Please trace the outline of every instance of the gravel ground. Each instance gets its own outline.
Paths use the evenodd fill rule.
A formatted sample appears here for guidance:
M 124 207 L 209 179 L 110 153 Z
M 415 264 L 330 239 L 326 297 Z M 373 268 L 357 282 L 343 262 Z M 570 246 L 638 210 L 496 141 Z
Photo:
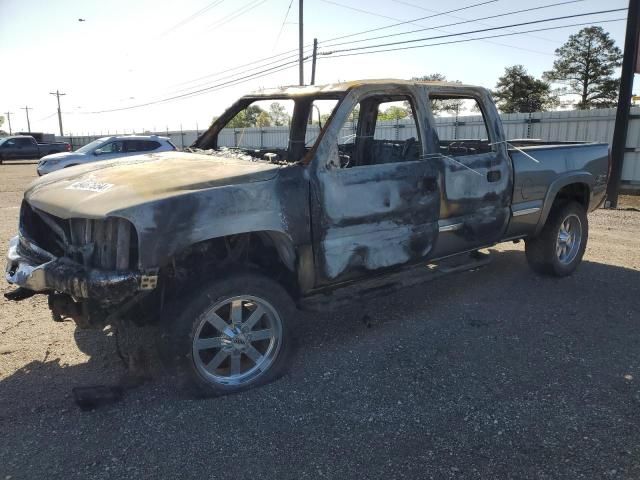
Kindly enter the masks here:
M 51 322 L 44 298 L 36 297 L 15 304 L 0 299 L 0 480 L 12 478 L 290 478 L 526 478 L 547 479 L 640 478 L 640 212 L 631 208 L 590 214 L 591 230 L 585 261 L 574 276 L 562 280 L 537 277 L 527 268 L 521 244 L 496 247 L 493 263 L 481 270 L 452 276 L 379 299 L 366 306 L 372 324 L 362 322 L 362 306 L 323 314 L 301 314 L 295 328 L 299 345 L 288 375 L 265 387 L 234 396 L 203 400 L 187 399 L 177 392 L 170 378 L 157 379 L 127 393 L 123 401 L 91 412 L 81 412 L 70 399 L 71 387 L 114 382 L 124 371 L 115 354 L 113 338 L 99 332 L 76 332 L 73 324 Z M 35 172 L 34 164 L 0 166 L 0 253 L 4 257 L 7 241 L 15 233 L 20 197 Z

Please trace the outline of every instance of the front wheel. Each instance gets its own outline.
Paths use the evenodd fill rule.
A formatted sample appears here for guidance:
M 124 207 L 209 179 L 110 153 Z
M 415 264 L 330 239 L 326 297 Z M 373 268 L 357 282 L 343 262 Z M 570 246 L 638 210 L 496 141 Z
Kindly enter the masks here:
M 526 257 L 531 268 L 539 273 L 561 277 L 571 275 L 580 263 L 584 254 L 588 238 L 588 222 L 585 208 L 579 203 L 573 201 L 553 208 L 541 232 L 537 237 L 526 240 L 525 247 Z
M 292 342 L 289 326 L 295 309 L 289 295 L 281 285 L 258 273 L 241 273 L 211 283 L 193 296 L 180 311 L 165 318 L 161 344 L 163 356 L 178 372 L 191 391 L 206 396 L 221 395 L 240 391 L 270 382 L 284 373 Z

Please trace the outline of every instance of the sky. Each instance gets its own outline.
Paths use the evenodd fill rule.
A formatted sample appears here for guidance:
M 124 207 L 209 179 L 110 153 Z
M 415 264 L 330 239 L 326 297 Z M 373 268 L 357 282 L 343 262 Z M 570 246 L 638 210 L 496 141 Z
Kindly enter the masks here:
M 204 128 L 238 97 L 256 89 L 298 84 L 298 69 L 294 62 L 298 43 L 298 0 L 114 0 L 0 0 L 0 57 L 4 66 L 0 84 L 0 115 L 10 110 L 13 131 L 27 131 L 25 106 L 30 107 L 31 131 L 58 133 L 55 89 L 67 94 L 61 98 L 65 135 L 98 134 Z M 459 25 L 450 24 L 516 10 L 558 3 L 563 0 L 495 0 L 456 12 L 440 13 L 481 3 L 481 0 L 304 0 L 304 40 L 306 45 L 318 38 L 320 52 L 377 43 L 436 36 L 553 17 L 628 7 L 627 0 L 585 0 L 545 9 Z M 522 64 L 536 77 L 552 67 L 555 49 L 583 27 L 569 28 L 477 41 L 356 56 L 321 55 L 317 61 L 316 84 L 364 78 L 408 78 L 438 72 L 453 80 L 492 88 L 507 65 Z M 626 17 L 626 10 L 523 27 L 511 27 L 511 31 Z M 214 86 L 218 87 L 200 95 L 137 108 L 104 113 L 90 113 L 138 105 Z M 431 28 L 427 31 L 373 41 L 328 47 L 332 44 L 418 29 Z M 624 43 L 625 21 L 602 24 L 621 49 Z M 401 25 L 330 42 L 333 38 L 400 23 L 408 22 Z M 280 62 L 263 68 L 254 61 L 287 52 L 291 53 L 272 60 Z M 262 71 L 264 76 L 230 86 L 221 84 Z M 305 83 L 310 83 L 310 64 L 305 64 Z M 428 42 L 437 43 L 466 37 L 450 37 Z M 263 72 L 268 68 L 281 65 L 283 71 Z M 634 92 L 640 92 L 640 80 L 636 78 Z M 247 64 L 251 65 L 229 72 L 225 70 Z

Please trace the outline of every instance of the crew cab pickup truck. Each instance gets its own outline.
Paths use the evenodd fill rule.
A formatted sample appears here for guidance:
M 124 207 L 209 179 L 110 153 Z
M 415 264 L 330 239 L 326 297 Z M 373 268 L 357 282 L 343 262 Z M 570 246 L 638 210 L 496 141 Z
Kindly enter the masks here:
M 46 155 L 62 152 L 69 152 L 71 149 L 70 144 L 65 142 L 43 143 L 38 143 L 34 137 L 26 135 L 19 135 L 0 138 L 0 165 L 4 160 L 19 159 L 38 159 Z
M 6 280 L 20 287 L 7 295 L 16 301 L 37 293 L 47 295 L 55 321 L 71 317 L 80 327 L 101 327 L 118 322 L 156 326 L 162 357 L 174 365 L 189 385 L 207 394 L 225 394 L 262 384 L 280 375 L 289 362 L 292 323 L 296 321 L 297 308 L 317 308 L 374 293 L 377 297 L 408 281 L 476 266 L 486 256 L 477 250 L 501 242 L 525 239 L 527 261 L 536 273 L 559 276 L 571 275 L 581 261 L 588 237 L 587 214 L 603 203 L 609 168 L 608 144 L 521 142 L 507 140 L 495 106 L 487 89 L 457 84 L 380 80 L 262 91 L 241 98 L 222 114 L 187 152 L 161 152 L 85 165 L 54 172 L 35 181 L 25 193 L 20 214 L 19 234 L 9 244 Z M 230 137 L 225 125 L 252 105 L 266 102 L 288 102 L 292 116 L 285 141 L 236 128 L 233 146 L 222 146 Z M 390 105 L 404 105 L 409 113 L 402 129 L 379 120 Z M 444 107 L 454 101 L 475 113 L 476 123 L 447 114 Z M 313 111 L 331 114 L 322 127 L 315 123 Z

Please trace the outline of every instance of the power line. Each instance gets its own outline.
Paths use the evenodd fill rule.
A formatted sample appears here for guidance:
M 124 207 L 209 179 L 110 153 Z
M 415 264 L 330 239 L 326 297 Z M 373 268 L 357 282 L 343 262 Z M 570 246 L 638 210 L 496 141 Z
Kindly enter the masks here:
M 362 42 L 379 39 L 412 34 L 424 31 L 432 30 L 471 23 L 479 23 L 483 20 L 491 19 L 513 15 L 521 13 L 550 8 L 563 5 L 586 1 L 584 0 L 570 0 L 536 7 L 535 7 L 512 11 L 469 20 L 440 25 L 432 27 L 427 27 L 404 32 L 400 32 L 383 35 L 345 42 L 342 42 L 326 45 L 326 47 L 331 47 L 346 44 Z
M 438 12 L 435 10 L 429 9 L 424 7 L 407 1 L 401 0 L 393 0 L 394 2 L 411 7 L 425 11 L 432 12 Z M 555 43 L 553 40 L 546 38 L 542 36 L 538 36 L 528 35 L 530 38 L 534 38 L 548 42 Z M 446 15 L 449 17 L 454 18 L 458 20 L 469 21 L 469 18 L 456 15 Z M 491 24 L 483 23 L 478 18 L 474 21 L 481 25 L 488 26 L 492 26 Z M 564 3 L 570 3 L 579 2 L 585 0 L 572 0 Z
M 325 41 L 329 42 L 333 41 L 382 30 L 402 25 L 409 24 L 419 21 L 428 19 L 477 7 L 488 4 L 497 2 L 499 0 L 489 0 L 485 1 L 435 14 L 401 22 L 385 26 L 375 28 L 331 38 Z M 329 0 L 322 0 L 322 1 L 346 8 L 377 16 L 379 15 L 369 11 L 365 11 L 348 6 Z M 391 17 L 383 17 L 394 20 L 398 20 Z
M 222 87 L 235 85 L 239 83 L 244 83 L 241 80 L 247 81 L 258 78 L 290 68 L 294 65 L 299 64 L 298 60 L 293 60 L 274 67 L 269 68 L 253 74 L 244 76 L 218 84 L 209 86 L 205 88 L 187 93 L 166 98 L 135 105 L 124 107 L 87 112 L 79 112 L 85 114 L 97 114 L 128 110 L 166 102 L 174 100 L 193 97 L 219 89 Z M 308 57 L 304 59 L 308 62 Z
M 423 17 L 386 26 L 370 29 L 325 40 L 325 42 L 329 42 L 341 39 L 390 28 L 412 22 L 422 20 L 452 13 L 499 1 L 500 0 L 487 0 L 475 4 Z M 206 75 L 190 80 L 173 84 L 174 87 L 191 83 L 208 78 L 214 78 L 222 74 L 241 69 L 247 66 L 253 65 L 257 63 L 262 63 L 286 55 L 291 54 L 299 50 L 296 48 L 244 64 L 233 67 L 211 74 Z M 305 54 L 312 46 L 312 44 L 305 44 Z M 576 0 L 580 2 L 585 0 Z M 285 60 L 284 58 L 277 61 Z M 270 64 L 276 62 L 270 62 Z
M 597 24 L 611 23 L 626 20 L 626 18 L 616 18 L 618 19 L 601 20 L 543 28 L 528 30 L 520 32 L 512 32 L 482 37 L 448 41 L 430 44 L 416 45 L 404 47 L 400 47 L 363 52 L 359 52 L 333 55 L 340 51 L 330 52 L 319 52 L 318 55 L 327 56 L 328 59 L 351 56 L 371 54 L 394 51 L 398 51 L 405 50 L 428 47 L 469 42 L 488 39 L 532 33 L 555 30 L 565 28 L 574 27 Z M 374 46 L 368 47 L 373 48 Z
M 371 15 L 376 16 L 383 18 L 397 20 L 399 19 L 385 15 L 380 14 L 367 10 L 359 9 L 352 7 L 330 0 L 322 0 L 322 1 L 344 7 L 349 9 L 354 10 Z M 540 54 L 547 55 L 547 53 L 539 51 L 512 45 L 495 42 L 487 41 L 485 42 L 488 43 L 498 45 L 504 47 L 527 51 Z M 422 26 L 414 21 L 416 20 L 410 20 L 400 23 L 409 23 L 413 25 Z M 452 32 L 434 27 L 435 30 L 440 31 L 444 33 L 452 33 Z M 425 18 L 430 18 L 434 16 L 430 16 Z
M 541 23 L 579 17 L 594 15 L 598 14 L 618 12 L 627 10 L 627 8 L 619 8 L 617 9 L 613 9 L 569 15 L 530 21 L 501 26 L 491 27 L 464 32 L 453 33 L 429 37 L 425 37 L 394 42 L 358 47 L 354 47 L 338 50 L 332 53 L 351 51 L 404 44 L 430 40 L 434 40 L 448 37 L 473 34 L 510 28 Z
M 219 78 L 222 74 L 243 69 L 245 67 L 257 65 L 249 70 L 270 66 L 282 61 L 297 57 L 297 55 L 292 55 L 299 49 L 292 49 L 280 53 L 213 73 L 205 75 L 174 84 L 173 86 L 187 85 L 201 80 Z M 464 7 L 458 8 L 419 18 L 413 20 L 405 21 L 386 26 L 365 30 L 363 31 L 331 38 L 324 42 L 328 42 L 394 27 L 415 21 L 439 16 L 468 9 L 498 1 L 499 0 L 488 0 Z M 171 93 L 181 93 L 190 88 L 198 88 L 204 85 L 200 84 L 185 88 L 168 92 Z M 305 55 L 309 54 L 313 44 L 306 44 L 304 51 Z M 575 1 L 585 1 L 583 0 L 572 0 Z M 271 62 L 266 62 L 269 60 L 274 60 Z M 229 78 L 227 76 L 221 78 Z
M 273 49 L 274 48 L 275 49 L 282 33 L 284 26 L 289 14 L 292 5 L 294 0 L 290 0 L 290 2 L 287 9 L 283 20 L 276 38 Z
M 207 31 L 213 30 L 215 28 L 219 28 L 226 24 L 256 8 L 268 0 L 251 0 L 249 3 L 231 13 L 225 17 L 215 22 L 207 27 Z
M 177 29 L 213 8 L 217 6 L 225 0 L 215 0 L 206 6 L 195 12 L 189 16 L 174 25 L 160 34 L 159 37 L 166 35 Z
M 357 55 L 431 46 L 453 43 L 458 43 L 514 35 L 519 35 L 534 32 L 551 30 L 570 27 L 584 24 L 565 25 L 547 28 L 467 39 L 406 47 L 351 53 L 336 55 L 336 53 L 349 52 L 403 44 L 471 34 L 513 27 L 582 16 L 619 11 L 627 9 L 614 9 L 603 11 L 557 17 L 534 21 L 457 33 L 409 40 L 344 49 L 319 53 L 325 57 L 336 58 L 344 56 Z M 275 73 L 292 67 L 298 61 L 292 60 L 272 66 L 269 66 L 278 62 L 272 62 L 246 70 L 237 74 L 225 76 L 230 80 L 212 85 L 207 85 L 195 90 L 188 91 L 184 93 L 131 106 L 81 113 L 92 114 L 107 113 L 132 109 L 200 95 Z M 264 62 L 268 59 L 280 57 L 288 52 L 284 52 L 257 62 Z M 251 74 L 243 75 L 252 70 L 256 70 L 260 68 L 264 69 Z M 241 66 L 226 70 L 229 71 L 238 70 Z M 291 56 L 278 61 L 283 61 L 293 57 Z M 309 57 L 304 57 L 304 62 L 308 61 Z M 589 23 L 608 23 L 606 21 Z M 253 65 L 249 63 L 244 66 Z M 236 78 L 238 74 L 242 76 Z
M 254 67 L 235 73 L 220 77 L 220 72 L 217 74 L 212 74 L 208 76 L 214 78 L 218 81 L 227 79 L 243 73 L 246 73 L 264 68 L 287 60 L 298 59 L 298 54 L 294 54 L 278 60 L 262 64 L 259 64 Z M 167 92 L 168 95 L 178 94 L 207 86 L 210 82 L 206 82 L 180 89 Z M 305 55 L 310 53 L 308 48 L 305 48 Z M 227 70 L 226 71 L 238 70 L 240 67 Z M 252 65 L 250 62 L 244 66 Z
M 51 118 L 56 115 L 57 115 L 57 111 L 56 111 L 51 114 L 41 118 L 35 120 L 38 122 L 39 122 L 50 119 Z
M 195 82 L 207 78 L 214 78 L 219 76 L 224 73 L 239 70 L 245 67 L 262 63 L 288 54 L 288 57 L 274 61 L 261 66 L 264 66 L 291 58 L 297 58 L 298 54 L 292 52 L 298 52 L 297 48 L 274 55 L 233 67 L 214 73 L 205 75 L 194 79 L 175 84 L 172 86 L 177 86 Z M 311 44 L 305 46 L 305 52 L 311 47 Z

